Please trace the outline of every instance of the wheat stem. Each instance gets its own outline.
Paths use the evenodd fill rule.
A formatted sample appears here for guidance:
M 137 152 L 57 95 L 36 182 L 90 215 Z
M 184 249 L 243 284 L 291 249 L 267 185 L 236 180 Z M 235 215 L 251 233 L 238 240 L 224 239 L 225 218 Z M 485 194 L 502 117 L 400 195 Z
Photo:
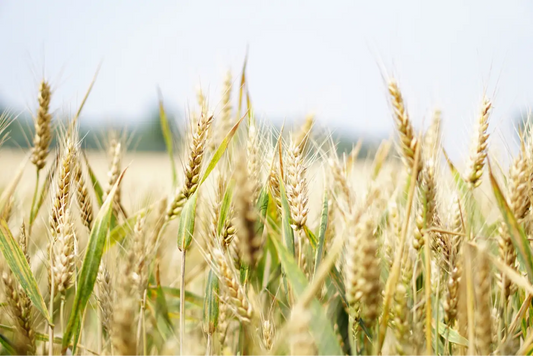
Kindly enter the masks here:
M 432 341 L 431 343 L 432 332 L 431 323 L 432 319 L 431 296 L 431 253 L 429 243 L 429 234 L 424 232 L 425 240 L 425 248 L 424 246 L 425 254 L 424 281 L 425 281 L 425 308 L 426 312 L 425 316 L 426 350 L 426 355 L 432 355 Z
M 411 174 L 411 178 L 406 209 L 406 214 L 404 218 L 404 223 L 402 227 L 402 232 L 395 257 L 391 273 L 386 283 L 382 314 L 382 318 L 379 329 L 376 352 L 379 354 L 381 351 L 387 328 L 388 327 L 389 311 L 391 299 L 395 292 L 395 288 L 399 277 L 399 273 L 401 269 L 402 256 L 404 251 L 401 247 L 405 245 L 409 224 L 411 210 L 415 192 L 417 172 L 416 167 L 418 167 L 420 158 L 420 147 L 418 145 L 415 153 Z
M 181 268 L 180 291 L 180 355 L 185 355 L 184 351 L 185 329 L 185 271 L 186 255 L 187 251 L 185 248 L 181 253 Z
M 30 207 L 30 221 L 28 229 L 28 235 L 32 236 L 31 235 L 32 228 L 34 219 L 34 209 L 38 193 L 39 182 L 40 178 L 40 169 L 36 168 L 36 179 L 34 191 L 32 198 L 32 201 Z
M 54 277 L 54 273 L 50 273 L 51 277 L 50 290 L 49 314 L 53 319 L 54 305 L 54 284 L 55 286 Z M 52 322 L 48 322 L 49 334 L 49 356 L 53 356 L 53 350 L 54 330 L 54 326 Z M 50 247 L 50 256 L 54 255 L 53 254 L 52 249 L 52 244 Z

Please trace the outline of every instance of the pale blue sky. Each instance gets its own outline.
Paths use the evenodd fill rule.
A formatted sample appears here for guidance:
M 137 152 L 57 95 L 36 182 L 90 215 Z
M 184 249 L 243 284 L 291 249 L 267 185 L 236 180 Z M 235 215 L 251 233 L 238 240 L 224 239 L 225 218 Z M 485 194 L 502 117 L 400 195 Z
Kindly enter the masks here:
M 224 72 L 230 67 L 236 75 L 240 71 L 246 47 L 250 47 L 248 72 L 252 98 L 259 114 L 266 118 L 296 118 L 313 109 L 322 123 L 363 133 L 388 135 L 393 127 L 382 76 L 393 72 L 399 79 L 413 120 L 420 126 L 436 105 L 442 107 L 447 145 L 465 144 L 484 89 L 494 98 L 493 129 L 503 129 L 519 111 L 529 108 L 533 101 L 533 5 L 527 1 L 319 1 L 118 1 L 1 1 L 0 6 L 0 100 L 15 107 L 34 107 L 36 85 L 44 72 L 56 87 L 53 107 L 72 113 L 80 101 L 99 63 L 103 63 L 99 77 L 85 111 L 85 117 L 113 120 L 120 118 L 139 120 L 155 105 L 157 84 L 162 88 L 167 104 L 183 108 L 195 100 L 195 87 L 199 84 L 209 92 L 212 102 L 218 101 Z

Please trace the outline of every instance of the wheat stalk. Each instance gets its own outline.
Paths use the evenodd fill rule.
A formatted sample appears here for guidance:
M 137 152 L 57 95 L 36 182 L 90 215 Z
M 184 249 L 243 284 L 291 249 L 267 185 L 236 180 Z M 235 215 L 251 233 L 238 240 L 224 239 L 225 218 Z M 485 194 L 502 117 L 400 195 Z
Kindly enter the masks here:
M 488 355 L 491 353 L 492 333 L 491 329 L 492 325 L 491 318 L 491 278 L 489 262 L 485 255 L 485 251 L 477 253 L 477 263 L 475 271 L 476 277 L 474 281 L 475 283 L 475 299 L 476 303 L 475 308 L 475 347 L 479 355 Z

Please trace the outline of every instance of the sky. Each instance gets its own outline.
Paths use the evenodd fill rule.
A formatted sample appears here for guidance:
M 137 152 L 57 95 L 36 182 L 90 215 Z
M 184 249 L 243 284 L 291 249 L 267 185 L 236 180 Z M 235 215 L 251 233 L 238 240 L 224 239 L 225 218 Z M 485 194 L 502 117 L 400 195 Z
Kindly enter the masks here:
M 101 68 L 96 84 L 84 110 L 83 120 L 128 122 L 141 120 L 154 110 L 157 98 L 156 87 L 161 88 L 167 107 L 182 111 L 195 105 L 195 89 L 200 86 L 214 105 L 219 101 L 225 72 L 230 69 L 237 79 L 248 47 L 249 59 L 247 71 L 251 96 L 258 115 L 266 120 L 302 120 L 306 113 L 315 111 L 319 123 L 338 131 L 378 137 L 392 135 L 394 126 L 387 98 L 386 80 L 392 76 L 398 79 L 411 117 L 417 128 L 427 127 L 435 107 L 443 111 L 445 143 L 452 151 L 467 144 L 484 93 L 494 101 L 494 109 L 489 130 L 499 135 L 511 130 L 513 121 L 533 104 L 533 3 L 526 1 L 393 1 L 214 1 L 103 1 L 6 1 L 0 2 L 0 102 L 15 108 L 34 109 L 37 85 L 44 75 L 54 87 L 52 106 L 60 113 L 72 114 L 80 102 L 99 64 Z

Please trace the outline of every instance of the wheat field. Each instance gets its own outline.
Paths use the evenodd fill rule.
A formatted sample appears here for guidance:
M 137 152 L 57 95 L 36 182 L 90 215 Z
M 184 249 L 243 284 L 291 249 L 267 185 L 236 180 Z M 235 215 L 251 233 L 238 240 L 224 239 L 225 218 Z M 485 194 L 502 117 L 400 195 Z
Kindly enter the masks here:
M 3 354 L 82 354 L 105 355 L 215 354 L 400 354 L 530 354 L 533 350 L 533 260 L 530 241 L 533 236 L 533 138 L 529 121 L 520 134 L 520 149 L 507 169 L 489 154 L 492 100 L 486 96 L 479 104 L 478 117 L 472 117 L 471 149 L 466 162 L 452 162 L 441 143 L 441 111 L 436 109 L 427 129 L 415 130 L 397 80 L 389 77 L 386 84 L 395 139 L 382 141 L 373 154 L 362 158 L 360 142 L 348 154 L 337 155 L 336 144 L 327 130 L 317 126 L 312 115 L 289 127 L 277 128 L 255 116 L 244 73 L 235 81 L 228 72 L 219 98 L 207 98 L 197 92 L 197 104 L 190 112 L 184 140 L 176 141 L 161 101 L 160 117 L 168 154 L 146 154 L 127 150 L 127 137 L 114 131 L 102 138 L 102 151 L 85 151 L 78 129 L 83 103 L 77 114 L 64 123 L 54 116 L 53 88 L 44 79 L 37 90 L 32 149 L 0 150 L 3 173 L 0 177 L 0 239 L 2 279 L 0 293 L 0 345 Z M 2 137 L 7 140 L 12 118 L 4 114 Z

